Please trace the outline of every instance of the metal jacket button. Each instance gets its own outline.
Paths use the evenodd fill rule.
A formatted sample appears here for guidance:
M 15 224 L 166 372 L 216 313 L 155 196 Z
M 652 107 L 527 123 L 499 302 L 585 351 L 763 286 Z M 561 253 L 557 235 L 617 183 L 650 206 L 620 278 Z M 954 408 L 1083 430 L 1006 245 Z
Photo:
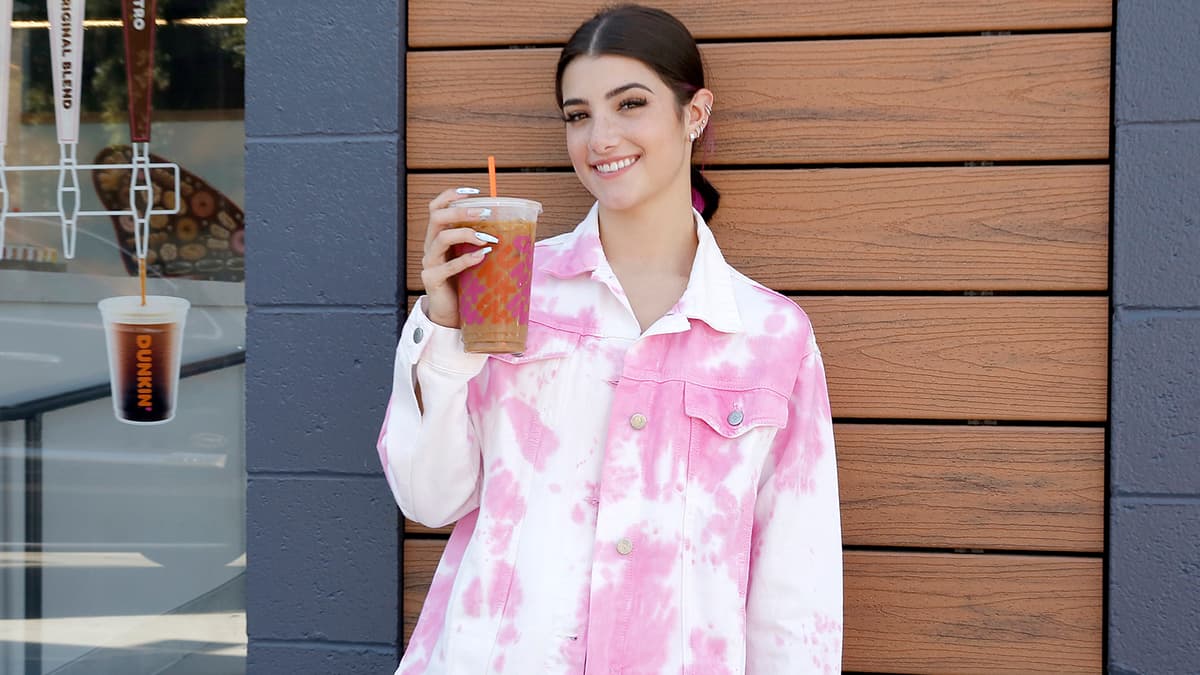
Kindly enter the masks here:
M 419 326 L 414 329 L 412 336 L 414 343 L 420 343 L 423 338 L 423 329 Z
M 623 555 L 627 555 L 631 553 L 633 549 L 633 544 L 629 538 L 623 538 L 616 543 L 616 548 L 619 554 Z
M 734 426 L 738 426 L 743 422 L 744 416 L 743 412 L 739 410 L 734 410 L 728 415 L 727 420 L 730 425 Z
M 646 426 L 648 419 L 643 413 L 636 413 L 630 417 L 630 424 L 633 429 L 640 430 Z

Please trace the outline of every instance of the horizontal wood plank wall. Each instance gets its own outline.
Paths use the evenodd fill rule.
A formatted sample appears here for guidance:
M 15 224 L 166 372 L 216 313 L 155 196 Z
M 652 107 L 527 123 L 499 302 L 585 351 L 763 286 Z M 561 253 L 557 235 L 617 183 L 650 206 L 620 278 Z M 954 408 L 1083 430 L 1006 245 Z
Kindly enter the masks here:
M 1004 3 L 975 0 L 755 0 L 751 2 L 697 2 L 693 0 L 664 0 L 651 4 L 668 11 L 684 22 L 699 40 L 804 37 L 842 35 L 893 34 L 1104 28 L 1111 26 L 1111 0 L 1008 0 Z M 535 0 L 409 0 L 409 48 L 562 43 L 576 26 L 602 4 L 591 0 L 560 0 L 551 4 Z
M 1101 660 L 1108 293 L 1110 0 L 829 0 L 698 3 L 668 0 L 658 4 L 681 17 L 700 39 L 717 102 L 703 161 L 724 199 L 712 226 L 727 259 L 744 273 L 791 296 L 813 319 L 826 361 L 838 448 L 846 564 L 845 670 L 904 673 L 1100 672 Z M 545 204 L 539 239 L 570 230 L 592 202 L 571 173 L 553 97 L 553 66 L 563 39 L 593 10 L 594 2 L 558 2 L 410 1 L 406 144 L 409 303 L 420 293 L 420 259 L 429 199 L 445 187 L 486 184 L 482 159 L 497 155 L 502 193 L 535 197 Z M 430 530 L 411 522 L 406 524 L 403 632 L 411 634 L 449 528 Z
M 1103 291 L 1107 288 L 1108 168 L 1100 165 L 1039 167 L 867 168 L 804 170 L 716 170 L 705 174 L 724 191 L 716 236 L 729 263 L 756 280 L 780 291 Z M 540 239 L 571 230 L 593 201 L 572 172 L 503 174 L 500 179 L 509 194 L 536 194 L 545 207 L 537 228 Z M 408 177 L 408 289 L 420 289 L 420 261 L 428 212 L 425 200 L 448 185 L 487 186 L 486 173 L 413 174 Z
M 709 136 L 717 144 L 703 159 L 713 165 L 756 164 L 1104 159 L 1108 152 L 1109 35 L 1091 33 L 909 39 L 870 39 L 848 48 L 845 40 L 832 41 L 712 44 L 701 48 L 717 93 Z M 418 52 L 408 54 L 407 147 L 409 168 L 466 168 L 480 166 L 480 158 L 493 153 L 500 167 L 570 166 L 552 92 L 557 49 Z

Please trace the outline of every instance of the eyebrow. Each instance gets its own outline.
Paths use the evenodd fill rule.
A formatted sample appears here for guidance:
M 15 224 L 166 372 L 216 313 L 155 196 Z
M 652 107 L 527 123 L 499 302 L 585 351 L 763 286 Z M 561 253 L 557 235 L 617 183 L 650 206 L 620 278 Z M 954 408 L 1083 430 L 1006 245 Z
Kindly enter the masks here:
M 651 93 L 655 93 L 651 88 L 643 84 L 636 82 L 630 82 L 630 83 L 617 87 L 610 91 L 605 96 L 606 99 L 610 99 L 619 95 L 631 89 L 639 88 Z M 560 106 L 564 108 L 571 105 L 582 105 L 587 103 L 586 99 L 576 98 L 565 100 Z

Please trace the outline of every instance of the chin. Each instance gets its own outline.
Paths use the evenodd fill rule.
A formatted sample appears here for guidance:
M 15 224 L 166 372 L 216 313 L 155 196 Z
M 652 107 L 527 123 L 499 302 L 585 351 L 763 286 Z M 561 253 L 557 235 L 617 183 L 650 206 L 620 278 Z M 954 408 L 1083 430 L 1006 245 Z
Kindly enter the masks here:
M 642 204 L 645 200 L 636 195 L 624 194 L 607 194 L 592 192 L 603 209 L 612 212 L 616 212 L 627 211 L 635 208 Z
M 635 185 L 617 185 L 607 184 L 600 181 L 596 181 L 586 186 L 591 194 L 604 209 L 610 211 L 625 211 L 637 207 L 646 200 L 646 195 L 641 192 L 634 180 Z

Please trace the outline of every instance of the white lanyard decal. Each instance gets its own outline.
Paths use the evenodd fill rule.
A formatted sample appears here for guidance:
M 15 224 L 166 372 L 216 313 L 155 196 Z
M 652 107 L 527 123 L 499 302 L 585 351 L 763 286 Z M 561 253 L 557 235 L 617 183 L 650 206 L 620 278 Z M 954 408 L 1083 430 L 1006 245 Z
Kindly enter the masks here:
M 50 24 L 50 42 L 56 106 L 55 110 L 59 143 L 74 143 L 78 141 L 83 37 L 84 0 L 47 0 L 47 8 Z

